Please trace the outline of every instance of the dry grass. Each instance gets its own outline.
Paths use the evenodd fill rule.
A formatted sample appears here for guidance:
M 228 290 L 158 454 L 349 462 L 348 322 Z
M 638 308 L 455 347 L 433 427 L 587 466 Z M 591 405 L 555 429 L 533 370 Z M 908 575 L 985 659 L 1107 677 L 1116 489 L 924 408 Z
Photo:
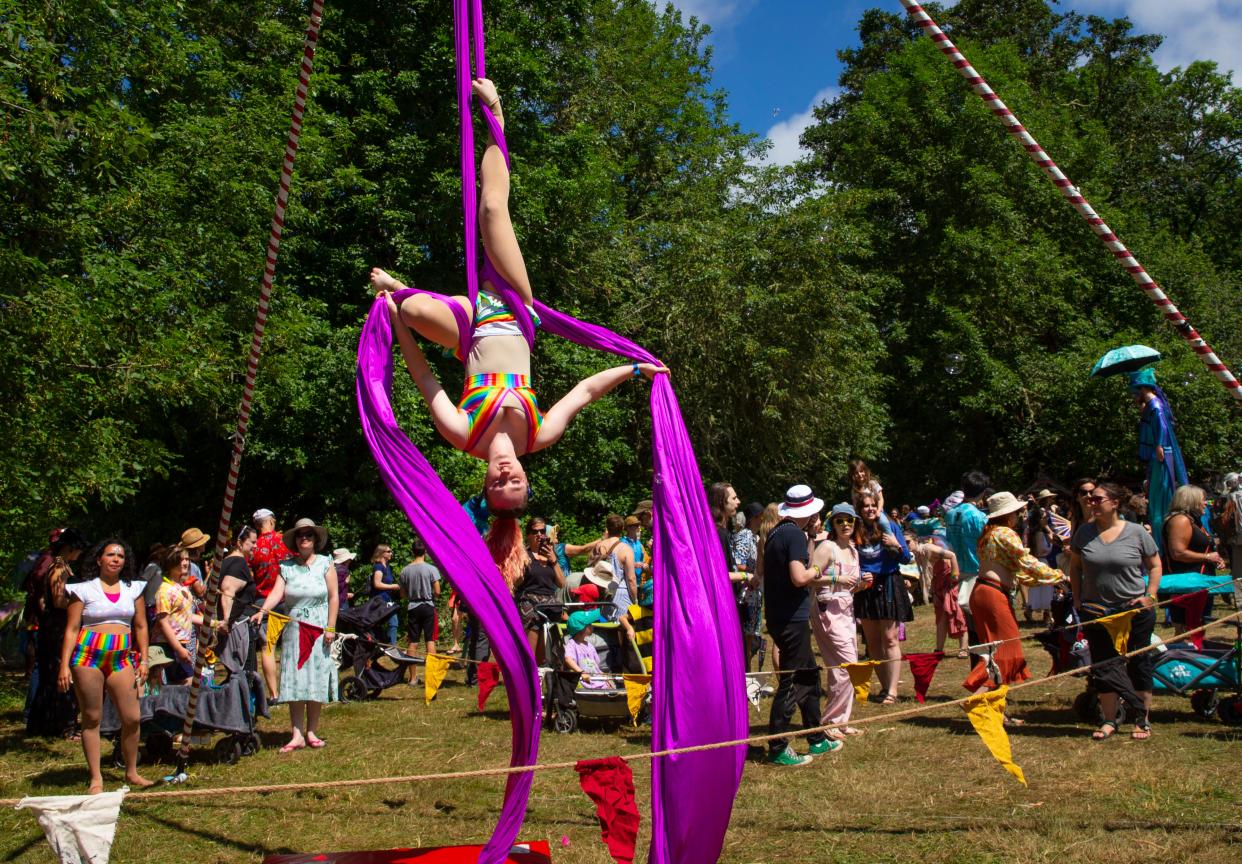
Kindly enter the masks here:
M 1070 862 L 1237 862 L 1242 854 L 1242 730 L 1195 719 L 1185 698 L 1156 697 L 1153 740 L 1133 743 L 1125 731 L 1106 743 L 1094 743 L 1069 708 L 1080 684 L 1072 681 L 1020 691 L 1011 708 L 1029 724 L 1011 736 L 1016 757 L 1031 785 L 1024 789 L 994 762 L 957 707 L 902 722 L 870 724 L 839 753 L 794 770 L 747 762 L 722 860 L 733 862 Z M 228 797 L 165 803 L 126 803 L 112 860 L 119 864 L 176 859 L 198 862 L 256 861 L 267 853 L 481 842 L 491 830 L 503 783 L 490 777 L 425 785 Z M 509 734 L 502 693 L 494 694 L 487 713 L 476 712 L 473 692 L 451 681 L 430 707 L 406 687 L 393 688 L 376 702 L 331 706 L 323 731 L 328 748 L 282 756 L 270 748 L 232 768 L 195 760 L 192 781 L 197 788 L 407 774 L 502 765 L 507 761 Z M 557 862 L 608 862 L 590 803 L 578 788 L 576 774 L 563 771 L 537 774 L 523 837 L 551 839 Z M 17 710 L 0 715 L 0 797 L 78 792 L 86 778 L 79 750 L 66 743 L 23 740 Z M 589 727 L 575 736 L 543 735 L 541 760 L 552 761 L 638 752 L 648 747 L 648 730 Z M 4 861 L 49 862 L 54 858 L 28 812 L 0 812 L 0 856 Z M 945 661 L 932 685 L 931 701 L 957 697 L 966 667 L 959 661 Z M 921 608 L 907 650 L 930 649 L 929 616 Z M 268 746 L 281 744 L 285 708 L 260 727 Z M 649 812 L 647 767 L 640 762 L 635 773 L 641 810 Z M 1031 648 L 1027 655 L 1037 675 L 1047 671 L 1046 654 Z M 752 711 L 752 732 L 766 732 L 767 701 L 761 715 Z M 875 716 L 887 709 L 863 704 L 856 715 Z M 640 849 L 646 845 L 650 821 L 644 818 Z M 907 669 L 901 689 L 911 693 Z M 122 779 L 114 770 L 109 789 Z

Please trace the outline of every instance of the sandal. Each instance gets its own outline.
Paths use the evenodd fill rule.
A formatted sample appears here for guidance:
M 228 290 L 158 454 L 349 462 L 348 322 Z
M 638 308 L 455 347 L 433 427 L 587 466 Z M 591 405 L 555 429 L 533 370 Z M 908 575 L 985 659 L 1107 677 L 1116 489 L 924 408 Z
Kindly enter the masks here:
M 1112 721 L 1104 721 L 1099 728 L 1092 733 L 1092 739 L 1096 741 L 1102 741 L 1112 737 L 1117 732 L 1117 724 Z
M 1020 727 L 1025 725 L 1026 721 L 1022 719 L 1005 715 L 1003 719 L 1003 725 L 1007 727 Z
M 885 695 L 879 704 L 889 706 L 897 704 L 899 700 L 898 694 L 889 694 Z
M 970 656 L 969 652 L 965 649 L 960 649 L 956 654 L 956 659 L 966 659 Z
M 1148 722 L 1137 723 L 1131 734 L 1131 739 L 1138 741 L 1146 741 L 1152 737 L 1152 729 Z
M 290 742 L 280 748 L 279 753 L 286 755 L 290 754 L 297 750 L 304 749 L 307 745 L 304 743 L 296 743 Z
M 326 741 L 317 737 L 308 736 L 306 745 L 313 749 L 319 749 L 326 746 Z

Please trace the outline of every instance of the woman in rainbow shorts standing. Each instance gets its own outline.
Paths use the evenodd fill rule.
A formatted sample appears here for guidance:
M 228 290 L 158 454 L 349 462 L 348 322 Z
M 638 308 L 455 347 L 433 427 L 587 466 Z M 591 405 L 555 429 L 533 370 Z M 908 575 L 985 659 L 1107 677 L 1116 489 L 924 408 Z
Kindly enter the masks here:
M 103 792 L 100 758 L 100 725 L 105 687 L 117 709 L 121 720 L 121 745 L 126 767 L 126 782 L 133 788 L 153 785 L 136 771 L 140 716 L 137 687 L 146 679 L 147 624 L 143 599 L 144 583 L 136 579 L 133 555 L 127 544 L 115 538 L 100 542 L 90 554 L 83 568 L 84 581 L 64 586 L 69 599 L 67 624 L 62 650 L 58 684 L 65 693 L 73 685 L 81 711 L 81 740 L 90 772 L 89 794 Z

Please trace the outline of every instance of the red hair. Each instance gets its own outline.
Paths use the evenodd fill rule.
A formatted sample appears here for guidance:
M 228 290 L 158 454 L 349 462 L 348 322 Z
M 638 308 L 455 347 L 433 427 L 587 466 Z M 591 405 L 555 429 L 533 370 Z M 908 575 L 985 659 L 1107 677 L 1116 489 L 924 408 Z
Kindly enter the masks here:
M 514 593 L 516 586 L 521 579 L 529 559 L 518 518 L 513 515 L 494 515 L 489 530 L 484 539 L 494 561 L 508 586 L 510 593 Z

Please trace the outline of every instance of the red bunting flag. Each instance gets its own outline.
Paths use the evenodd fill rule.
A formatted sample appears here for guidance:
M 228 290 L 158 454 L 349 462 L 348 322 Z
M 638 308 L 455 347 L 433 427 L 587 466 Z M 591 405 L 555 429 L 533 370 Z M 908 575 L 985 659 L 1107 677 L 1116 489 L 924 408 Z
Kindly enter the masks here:
M 482 711 L 487 700 L 493 689 L 499 684 L 501 679 L 499 665 L 493 662 L 480 662 L 477 667 L 478 679 L 478 691 L 477 702 L 478 710 Z
M 581 760 L 574 767 L 579 774 L 581 788 L 595 803 L 603 839 L 613 860 L 619 864 L 632 864 L 635 856 L 635 846 L 641 818 L 636 803 L 632 773 L 627 763 L 619 757 L 613 756 L 601 759 Z
M 302 621 L 298 621 L 298 657 L 297 668 L 301 669 L 310 657 L 312 649 L 315 643 L 324 632 L 325 629 Z
M 908 661 L 913 678 L 916 697 L 920 703 L 924 703 L 927 691 L 938 665 L 945 656 L 944 652 L 931 652 L 927 653 L 907 654 L 902 658 Z
M 1185 615 L 1185 625 L 1187 629 L 1196 629 L 1202 625 L 1209 598 L 1209 594 L 1207 588 L 1187 594 L 1178 596 L 1171 599 L 1171 604 L 1183 608 Z M 1188 637 L 1195 646 L 1196 650 L 1202 650 L 1204 637 L 1203 630 Z

